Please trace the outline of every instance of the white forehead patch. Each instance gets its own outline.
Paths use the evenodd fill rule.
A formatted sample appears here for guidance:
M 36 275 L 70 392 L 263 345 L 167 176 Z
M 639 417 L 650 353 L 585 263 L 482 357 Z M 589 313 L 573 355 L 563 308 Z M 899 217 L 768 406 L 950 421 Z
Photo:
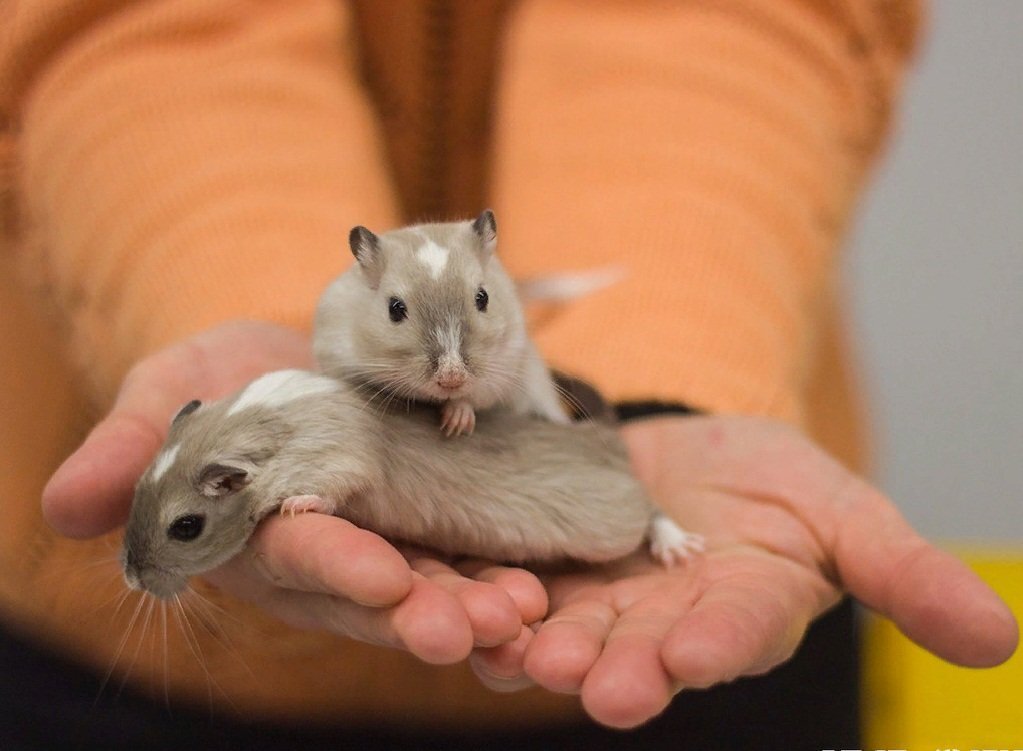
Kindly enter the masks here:
M 312 395 L 330 393 L 338 390 L 338 385 L 333 379 L 299 370 L 283 370 L 266 374 L 251 383 L 238 397 L 227 412 L 228 417 L 245 409 L 258 406 L 273 407 L 280 406 L 294 400 Z
M 176 444 L 159 455 L 153 466 L 152 478 L 154 482 L 159 480 L 169 469 L 175 461 L 180 449 L 180 444 Z
M 431 240 L 427 240 L 416 252 L 416 257 L 430 272 L 432 277 L 437 280 L 446 266 L 449 254 L 449 250 L 438 245 Z

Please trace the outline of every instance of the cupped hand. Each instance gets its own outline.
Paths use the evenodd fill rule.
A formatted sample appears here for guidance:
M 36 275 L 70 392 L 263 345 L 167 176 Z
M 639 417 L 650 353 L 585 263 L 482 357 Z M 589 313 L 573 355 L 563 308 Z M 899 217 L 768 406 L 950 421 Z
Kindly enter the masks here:
M 261 524 L 243 553 L 206 577 L 231 594 L 254 603 L 283 620 L 299 627 L 323 629 L 372 643 L 405 649 L 429 663 L 448 663 L 463 660 L 474 647 L 491 647 L 521 639 L 525 626 L 544 616 L 547 595 L 537 579 L 524 570 L 480 564 L 470 578 L 425 555 L 405 556 L 380 537 L 335 517 L 310 514 L 294 518 L 272 518 Z M 57 532 L 83 539 L 102 534 L 126 522 L 135 484 L 162 444 L 172 417 L 181 405 L 193 399 L 219 399 L 237 390 L 257 376 L 276 369 L 312 367 L 309 338 L 294 330 L 262 322 L 230 322 L 174 345 L 138 363 L 126 377 L 113 408 L 51 478 L 43 494 L 43 512 Z
M 997 665 L 1012 655 L 1018 640 L 1017 624 L 1006 604 L 962 563 L 921 539 L 883 495 L 789 427 L 764 419 L 740 417 L 661 417 L 629 424 L 622 430 L 636 470 L 658 504 L 685 528 L 705 535 L 707 552 L 672 570 L 661 569 L 643 552 L 613 566 L 549 578 L 550 614 L 535 635 L 474 655 L 471 663 L 482 680 L 495 689 L 515 690 L 534 681 L 555 692 L 580 693 L 585 710 L 598 722 L 617 727 L 636 726 L 662 711 L 679 688 L 699 688 L 770 670 L 793 654 L 810 622 L 849 593 L 869 607 L 892 619 L 909 638 L 942 658 L 961 665 L 980 667 Z

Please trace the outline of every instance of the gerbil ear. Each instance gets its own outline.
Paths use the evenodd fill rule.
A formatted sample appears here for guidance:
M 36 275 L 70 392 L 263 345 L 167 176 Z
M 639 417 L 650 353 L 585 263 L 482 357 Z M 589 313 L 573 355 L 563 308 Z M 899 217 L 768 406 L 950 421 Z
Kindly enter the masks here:
M 189 402 L 182 407 L 174 417 L 171 422 L 172 426 L 184 417 L 196 411 L 202 404 L 201 400 L 196 399 Z
M 246 486 L 250 481 L 250 474 L 248 470 L 239 466 L 220 463 L 212 463 L 203 468 L 200 474 L 198 491 L 203 495 L 209 497 L 222 497 L 238 491 Z
M 356 226 L 350 231 L 349 240 L 351 250 L 373 287 L 378 283 L 382 270 L 379 237 L 363 226 Z
M 497 233 L 496 220 L 495 216 L 492 210 L 486 208 L 472 223 L 472 229 L 479 239 L 481 251 L 481 261 L 485 262 L 496 250 Z

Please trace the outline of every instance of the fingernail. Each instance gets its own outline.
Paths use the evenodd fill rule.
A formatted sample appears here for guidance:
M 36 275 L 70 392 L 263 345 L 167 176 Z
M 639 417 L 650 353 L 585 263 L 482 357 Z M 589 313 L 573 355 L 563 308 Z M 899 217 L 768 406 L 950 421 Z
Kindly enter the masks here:
M 484 686 L 497 693 L 509 693 L 519 691 L 532 686 L 534 681 L 522 673 L 510 677 L 498 675 L 491 671 L 480 658 L 474 654 L 469 657 L 470 664 L 477 677 Z

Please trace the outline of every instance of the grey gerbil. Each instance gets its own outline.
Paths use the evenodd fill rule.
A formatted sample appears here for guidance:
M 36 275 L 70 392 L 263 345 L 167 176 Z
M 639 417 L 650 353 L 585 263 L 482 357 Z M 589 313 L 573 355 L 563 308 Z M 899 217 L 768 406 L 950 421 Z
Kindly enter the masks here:
M 239 553 L 261 519 L 275 510 L 331 512 L 394 541 L 405 541 L 455 555 L 463 554 L 510 562 L 551 561 L 567 558 L 593 562 L 610 561 L 632 552 L 649 535 L 653 554 L 669 565 L 699 543 L 656 510 L 631 472 L 625 450 L 612 426 L 588 421 L 567 426 L 498 409 L 481 415 L 475 434 L 450 442 L 437 435 L 432 409 L 370 410 L 352 386 L 332 378 L 299 370 L 284 370 L 264 375 L 230 398 L 206 404 L 189 402 L 173 421 L 164 448 L 139 480 L 125 534 L 122 560 L 128 585 L 167 598 L 182 590 L 188 577 L 214 568 Z
M 476 410 L 501 404 L 518 413 L 532 413 L 560 423 L 569 421 L 547 368 L 527 333 L 524 314 L 514 286 L 496 255 L 497 233 L 494 213 L 486 209 L 473 221 L 413 225 L 377 235 L 364 227 L 354 227 L 348 240 L 357 262 L 327 288 L 318 305 L 313 338 L 315 355 L 323 372 L 373 390 L 370 395 L 440 403 L 442 428 L 449 434 L 473 431 Z

